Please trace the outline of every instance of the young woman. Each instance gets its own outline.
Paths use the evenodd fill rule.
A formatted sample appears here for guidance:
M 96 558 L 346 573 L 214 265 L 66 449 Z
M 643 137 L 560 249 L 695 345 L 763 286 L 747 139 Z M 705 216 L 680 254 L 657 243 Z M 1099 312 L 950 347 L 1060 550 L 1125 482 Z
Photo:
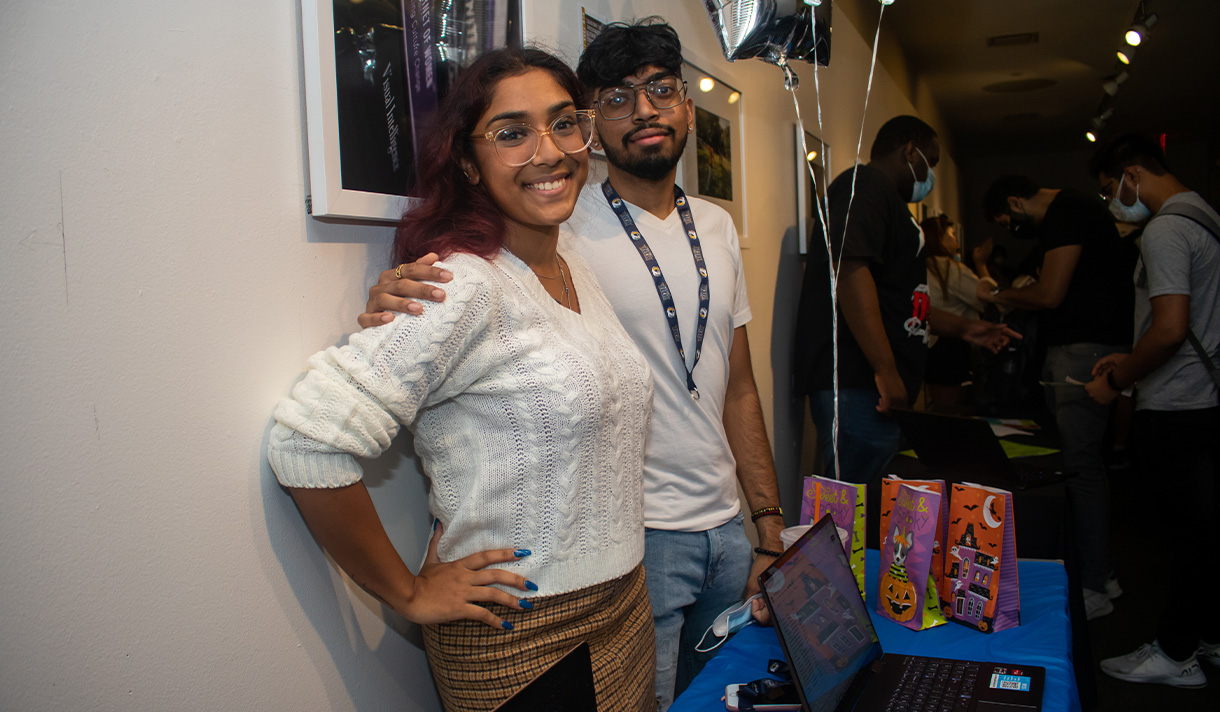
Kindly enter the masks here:
M 978 285 L 982 280 L 994 287 L 996 283 L 985 274 L 990 243 L 973 251 L 974 262 L 985 272 L 981 278 L 957 258 L 961 248 L 954 223 L 945 215 L 925 219 L 920 225 L 925 237 L 925 249 L 928 277 L 929 298 L 932 306 L 947 312 L 976 320 L 986 306 L 976 295 Z M 970 377 L 970 344 L 960 339 L 931 336 L 925 376 L 925 386 L 931 410 L 954 410 L 961 406 L 964 394 L 962 383 Z
M 643 710 L 653 705 L 653 625 L 643 575 L 642 464 L 652 388 L 647 364 L 615 317 L 585 262 L 558 248 L 559 225 L 569 217 L 586 177 L 593 118 L 581 105 L 578 79 L 563 62 L 538 50 L 503 50 L 484 55 L 461 75 L 440 110 L 420 163 L 422 204 L 403 217 L 394 242 L 396 264 L 436 252 L 451 275 L 446 300 L 416 316 L 354 334 L 346 347 L 328 349 L 312 357 L 306 377 L 277 408 L 268 457 L 316 537 L 352 578 L 400 614 L 422 625 L 427 653 L 444 706 L 451 711 L 492 709 L 579 642 L 590 643 L 599 710 Z M 386 449 L 401 424 L 409 426 L 430 482 L 429 507 L 437 522 L 425 565 L 414 575 L 395 552 L 371 503 L 354 456 L 375 457 Z

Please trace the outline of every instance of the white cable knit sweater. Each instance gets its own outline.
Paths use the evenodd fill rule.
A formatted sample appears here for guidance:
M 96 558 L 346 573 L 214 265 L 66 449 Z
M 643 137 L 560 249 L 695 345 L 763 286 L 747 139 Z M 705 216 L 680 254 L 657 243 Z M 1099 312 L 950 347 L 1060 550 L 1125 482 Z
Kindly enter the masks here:
M 399 316 L 392 323 L 353 334 L 344 348 L 332 347 L 311 357 L 308 374 L 277 407 L 268 456 L 279 482 L 290 487 L 342 487 L 358 481 L 363 473 L 355 458 L 380 456 L 404 422 L 415 435 L 415 447 L 431 480 L 429 508 L 445 527 L 438 554 L 446 562 L 492 548 L 529 548 L 533 555 L 502 565 L 539 584 L 538 596 L 568 592 L 620 577 L 640 563 L 643 555 L 642 464 L 649 425 L 652 382 L 647 364 L 616 318 L 586 263 L 578 255 L 564 252 L 580 302 L 580 315 L 556 304 L 524 263 L 505 250 L 490 261 L 460 253 L 439 264 L 453 273 L 445 302 L 427 305 L 422 316 Z

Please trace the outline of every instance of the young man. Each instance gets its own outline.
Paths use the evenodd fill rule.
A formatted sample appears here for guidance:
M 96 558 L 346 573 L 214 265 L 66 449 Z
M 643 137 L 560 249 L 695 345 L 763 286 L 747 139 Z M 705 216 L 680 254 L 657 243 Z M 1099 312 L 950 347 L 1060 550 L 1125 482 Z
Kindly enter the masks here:
M 1097 362 L 1086 391 L 1097 403 L 1110 404 L 1123 389 L 1136 385 L 1136 432 L 1141 441 L 1145 481 L 1165 491 L 1156 500 L 1153 528 L 1164 535 L 1163 559 L 1158 566 L 1166 596 L 1155 641 L 1129 654 L 1101 661 L 1104 673 L 1122 680 L 1201 688 L 1207 683 L 1198 660 L 1220 665 L 1220 614 L 1211 598 L 1220 580 L 1213 546 L 1220 519 L 1220 392 L 1206 362 L 1220 363 L 1220 215 L 1169 171 L 1159 145 L 1141 136 L 1131 135 L 1117 139 L 1096 156 L 1091 166 L 1116 219 L 1137 224 L 1152 215 L 1141 237 L 1141 260 L 1136 272 L 1136 344 L 1129 355 L 1115 354 Z
M 898 449 L 900 434 L 897 424 L 886 415 L 891 408 L 903 408 L 918 393 L 924 374 L 929 329 L 940 336 L 954 336 L 996 351 L 1017 335 L 1001 325 L 967 319 L 929 307 L 923 233 L 908 209 L 908 203 L 922 201 L 931 191 L 940 154 L 939 138 L 931 126 L 914 116 L 898 116 L 883 124 L 872 146 L 869 163 L 844 172 L 828 187 L 830 233 L 839 268 L 839 441 L 838 464 L 844 482 L 874 483 Z M 830 282 L 825 249 L 812 249 L 804 277 L 798 320 L 796 371 L 798 392 L 808 395 L 824 458 L 824 474 L 834 477 L 836 455 L 832 437 L 834 352 L 832 348 Z M 814 232 L 813 245 L 823 244 L 820 230 Z
M 664 710 L 710 657 L 693 649 L 719 613 L 757 591 L 757 576 L 782 548 L 778 533 L 783 529 L 774 466 L 752 371 L 746 328 L 750 316 L 737 233 L 728 213 L 705 200 L 675 196 L 676 166 L 694 126 L 693 102 L 685 97 L 680 40 L 669 25 L 647 20 L 633 25 L 612 24 L 588 46 L 576 70 L 595 100 L 598 139 L 609 160 L 609 185 L 587 185 L 562 237 L 589 262 L 617 315 L 652 367 L 655 387 L 652 424 L 644 471 L 647 581 L 656 626 L 658 706 Z M 371 293 L 369 312 L 359 318 L 362 326 L 380 325 L 390 316 L 372 312 L 420 310 L 398 297 L 437 298 L 430 287 L 397 278 L 388 270 Z M 736 488 L 739 482 L 754 515 L 760 544 L 753 559 Z M 437 279 L 425 266 L 402 266 L 401 271 L 418 279 Z M 765 617 L 765 609 L 755 600 L 756 616 Z
M 1043 256 L 1039 280 L 1019 289 L 979 289 L 980 300 L 1040 313 L 1040 330 L 1048 350 L 1042 376 L 1047 385 L 1047 402 L 1055 417 L 1062 443 L 1064 468 L 1076 475 L 1065 482 L 1075 521 L 1075 536 L 1081 557 L 1081 573 L 1087 619 L 1097 618 L 1113 611 L 1111 599 L 1120 593 L 1109 552 L 1109 483 L 1104 460 L 1104 438 L 1113 408 L 1093 402 L 1078 385 L 1061 384 L 1088 382 L 1093 364 L 1105 356 L 1129 350 L 1133 296 L 1129 279 L 1136 257 L 1129 244 L 1121 240 L 1113 220 L 1100 201 L 1077 191 L 1042 188 L 1025 176 L 1008 175 L 995 180 L 984 196 L 984 217 L 1023 236 L 1037 237 Z

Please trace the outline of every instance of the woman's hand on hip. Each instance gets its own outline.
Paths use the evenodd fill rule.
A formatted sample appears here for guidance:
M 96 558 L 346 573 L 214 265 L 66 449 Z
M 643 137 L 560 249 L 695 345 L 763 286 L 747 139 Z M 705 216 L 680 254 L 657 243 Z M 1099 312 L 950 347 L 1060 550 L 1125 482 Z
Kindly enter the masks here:
M 531 553 L 524 549 L 498 549 L 479 552 L 452 562 L 441 562 L 437 552 L 437 545 L 444 528 L 438 523 L 430 542 L 426 561 L 415 578 L 413 591 L 404 604 L 407 609 L 402 613 L 411 620 L 423 624 L 448 622 L 463 619 L 480 621 L 492 627 L 511 630 L 511 625 L 477 603 L 481 602 L 496 603 L 518 610 L 526 610 L 533 607 L 529 601 L 491 586 L 497 584 L 527 591 L 537 591 L 537 586 L 520 575 L 503 569 L 487 567 L 494 564 L 518 560 Z

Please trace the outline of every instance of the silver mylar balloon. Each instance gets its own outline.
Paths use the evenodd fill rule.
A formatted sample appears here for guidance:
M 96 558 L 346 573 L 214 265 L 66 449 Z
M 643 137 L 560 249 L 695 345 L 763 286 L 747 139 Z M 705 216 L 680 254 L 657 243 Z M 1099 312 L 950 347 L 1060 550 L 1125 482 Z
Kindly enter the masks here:
M 830 55 L 831 0 L 822 0 L 813 7 L 805 0 L 704 0 L 704 5 L 721 45 L 725 58 L 730 61 L 755 57 L 782 67 L 789 62 L 798 59 L 828 67 Z M 812 13 L 816 18 L 816 34 L 811 26 L 810 17 Z

